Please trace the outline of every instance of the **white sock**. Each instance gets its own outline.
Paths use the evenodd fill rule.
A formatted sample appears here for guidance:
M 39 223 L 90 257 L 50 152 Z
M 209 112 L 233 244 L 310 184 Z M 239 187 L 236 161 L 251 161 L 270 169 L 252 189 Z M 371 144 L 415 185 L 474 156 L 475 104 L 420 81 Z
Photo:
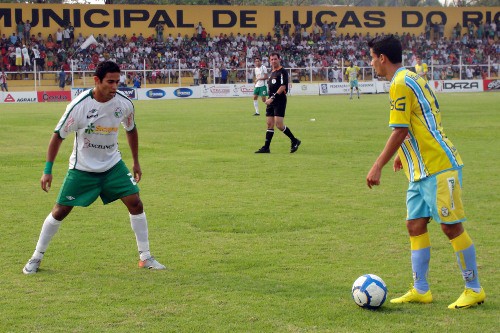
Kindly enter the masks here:
M 136 215 L 129 214 L 130 218 L 131 226 L 135 234 L 136 238 L 137 245 L 141 260 L 145 260 L 151 256 L 149 248 L 148 231 L 147 220 L 144 211 L 143 213 Z
M 47 248 L 52 238 L 58 230 L 62 221 L 59 221 L 54 218 L 51 213 L 46 217 L 46 218 L 43 224 L 37 244 L 34 252 L 32 258 L 38 259 L 42 259 Z
M 254 100 L 253 102 L 255 110 L 256 113 L 260 113 L 259 112 L 258 100 Z

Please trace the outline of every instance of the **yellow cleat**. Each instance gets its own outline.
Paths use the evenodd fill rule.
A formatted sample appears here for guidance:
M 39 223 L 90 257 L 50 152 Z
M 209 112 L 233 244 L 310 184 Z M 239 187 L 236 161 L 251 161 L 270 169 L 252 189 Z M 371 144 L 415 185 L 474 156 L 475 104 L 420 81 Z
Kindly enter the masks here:
M 412 287 L 407 293 L 402 296 L 398 298 L 392 299 L 391 298 L 390 303 L 400 304 L 401 303 L 431 303 L 433 298 L 430 290 L 423 294 L 418 293 L 416 289 Z
M 457 300 L 453 303 L 448 306 L 449 309 L 456 309 L 467 308 L 484 303 L 484 301 L 486 297 L 486 295 L 483 288 L 482 287 L 479 293 L 477 293 L 470 288 L 466 288 L 465 290 Z

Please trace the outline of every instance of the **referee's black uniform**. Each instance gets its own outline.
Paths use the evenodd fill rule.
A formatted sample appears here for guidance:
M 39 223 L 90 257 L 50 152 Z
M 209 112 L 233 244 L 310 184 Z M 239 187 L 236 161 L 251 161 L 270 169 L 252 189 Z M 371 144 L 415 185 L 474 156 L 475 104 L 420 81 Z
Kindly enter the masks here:
M 284 118 L 286 109 L 288 85 L 288 73 L 281 65 L 279 68 L 272 71 L 268 80 L 268 86 L 269 98 L 272 102 L 266 106 L 266 117 L 273 117 L 272 120 L 268 119 L 268 127 L 266 133 L 265 145 L 254 153 L 270 153 L 270 145 L 274 135 L 275 117 L 279 117 Z M 279 129 L 282 130 L 284 134 L 288 136 L 291 141 L 290 153 L 296 152 L 301 143 L 300 139 L 295 138 L 291 131 L 286 125 Z M 278 92 L 282 86 L 285 88 L 279 94 Z
M 286 95 L 288 91 L 288 73 L 282 66 L 278 70 L 272 71 L 270 76 L 268 80 L 268 86 L 269 96 L 274 99 L 271 104 L 266 107 L 266 116 L 275 116 L 284 117 L 286 109 L 287 99 Z M 285 91 L 280 94 L 275 94 L 281 86 L 285 86 Z

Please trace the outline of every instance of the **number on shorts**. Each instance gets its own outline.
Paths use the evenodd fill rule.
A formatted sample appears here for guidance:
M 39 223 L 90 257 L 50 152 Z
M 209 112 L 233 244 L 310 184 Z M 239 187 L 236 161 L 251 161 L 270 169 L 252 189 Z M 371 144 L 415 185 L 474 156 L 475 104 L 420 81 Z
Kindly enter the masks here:
M 453 177 L 449 177 L 451 178 L 447 178 L 449 193 L 450 191 L 450 207 L 452 210 L 455 209 L 453 194 L 455 186 L 455 178 Z
M 131 181 L 133 185 L 137 185 L 137 181 L 136 183 L 135 179 L 131 173 L 128 173 L 128 177 L 129 176 Z

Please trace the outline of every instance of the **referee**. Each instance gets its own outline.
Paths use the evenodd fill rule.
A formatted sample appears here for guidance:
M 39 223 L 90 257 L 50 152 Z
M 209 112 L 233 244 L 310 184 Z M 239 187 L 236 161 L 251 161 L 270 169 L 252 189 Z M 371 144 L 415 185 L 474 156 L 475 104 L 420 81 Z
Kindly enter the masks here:
M 280 65 L 280 55 L 274 51 L 270 56 L 270 62 L 272 70 L 268 82 L 269 97 L 265 102 L 266 106 L 266 117 L 267 127 L 265 145 L 254 153 L 270 153 L 270 146 L 274 133 L 274 128 L 275 126 L 291 139 L 291 143 L 290 154 L 297 151 L 301 143 L 301 141 L 294 136 L 289 128 L 284 123 L 284 118 L 286 109 L 287 99 L 286 95 L 288 84 L 288 72 Z

